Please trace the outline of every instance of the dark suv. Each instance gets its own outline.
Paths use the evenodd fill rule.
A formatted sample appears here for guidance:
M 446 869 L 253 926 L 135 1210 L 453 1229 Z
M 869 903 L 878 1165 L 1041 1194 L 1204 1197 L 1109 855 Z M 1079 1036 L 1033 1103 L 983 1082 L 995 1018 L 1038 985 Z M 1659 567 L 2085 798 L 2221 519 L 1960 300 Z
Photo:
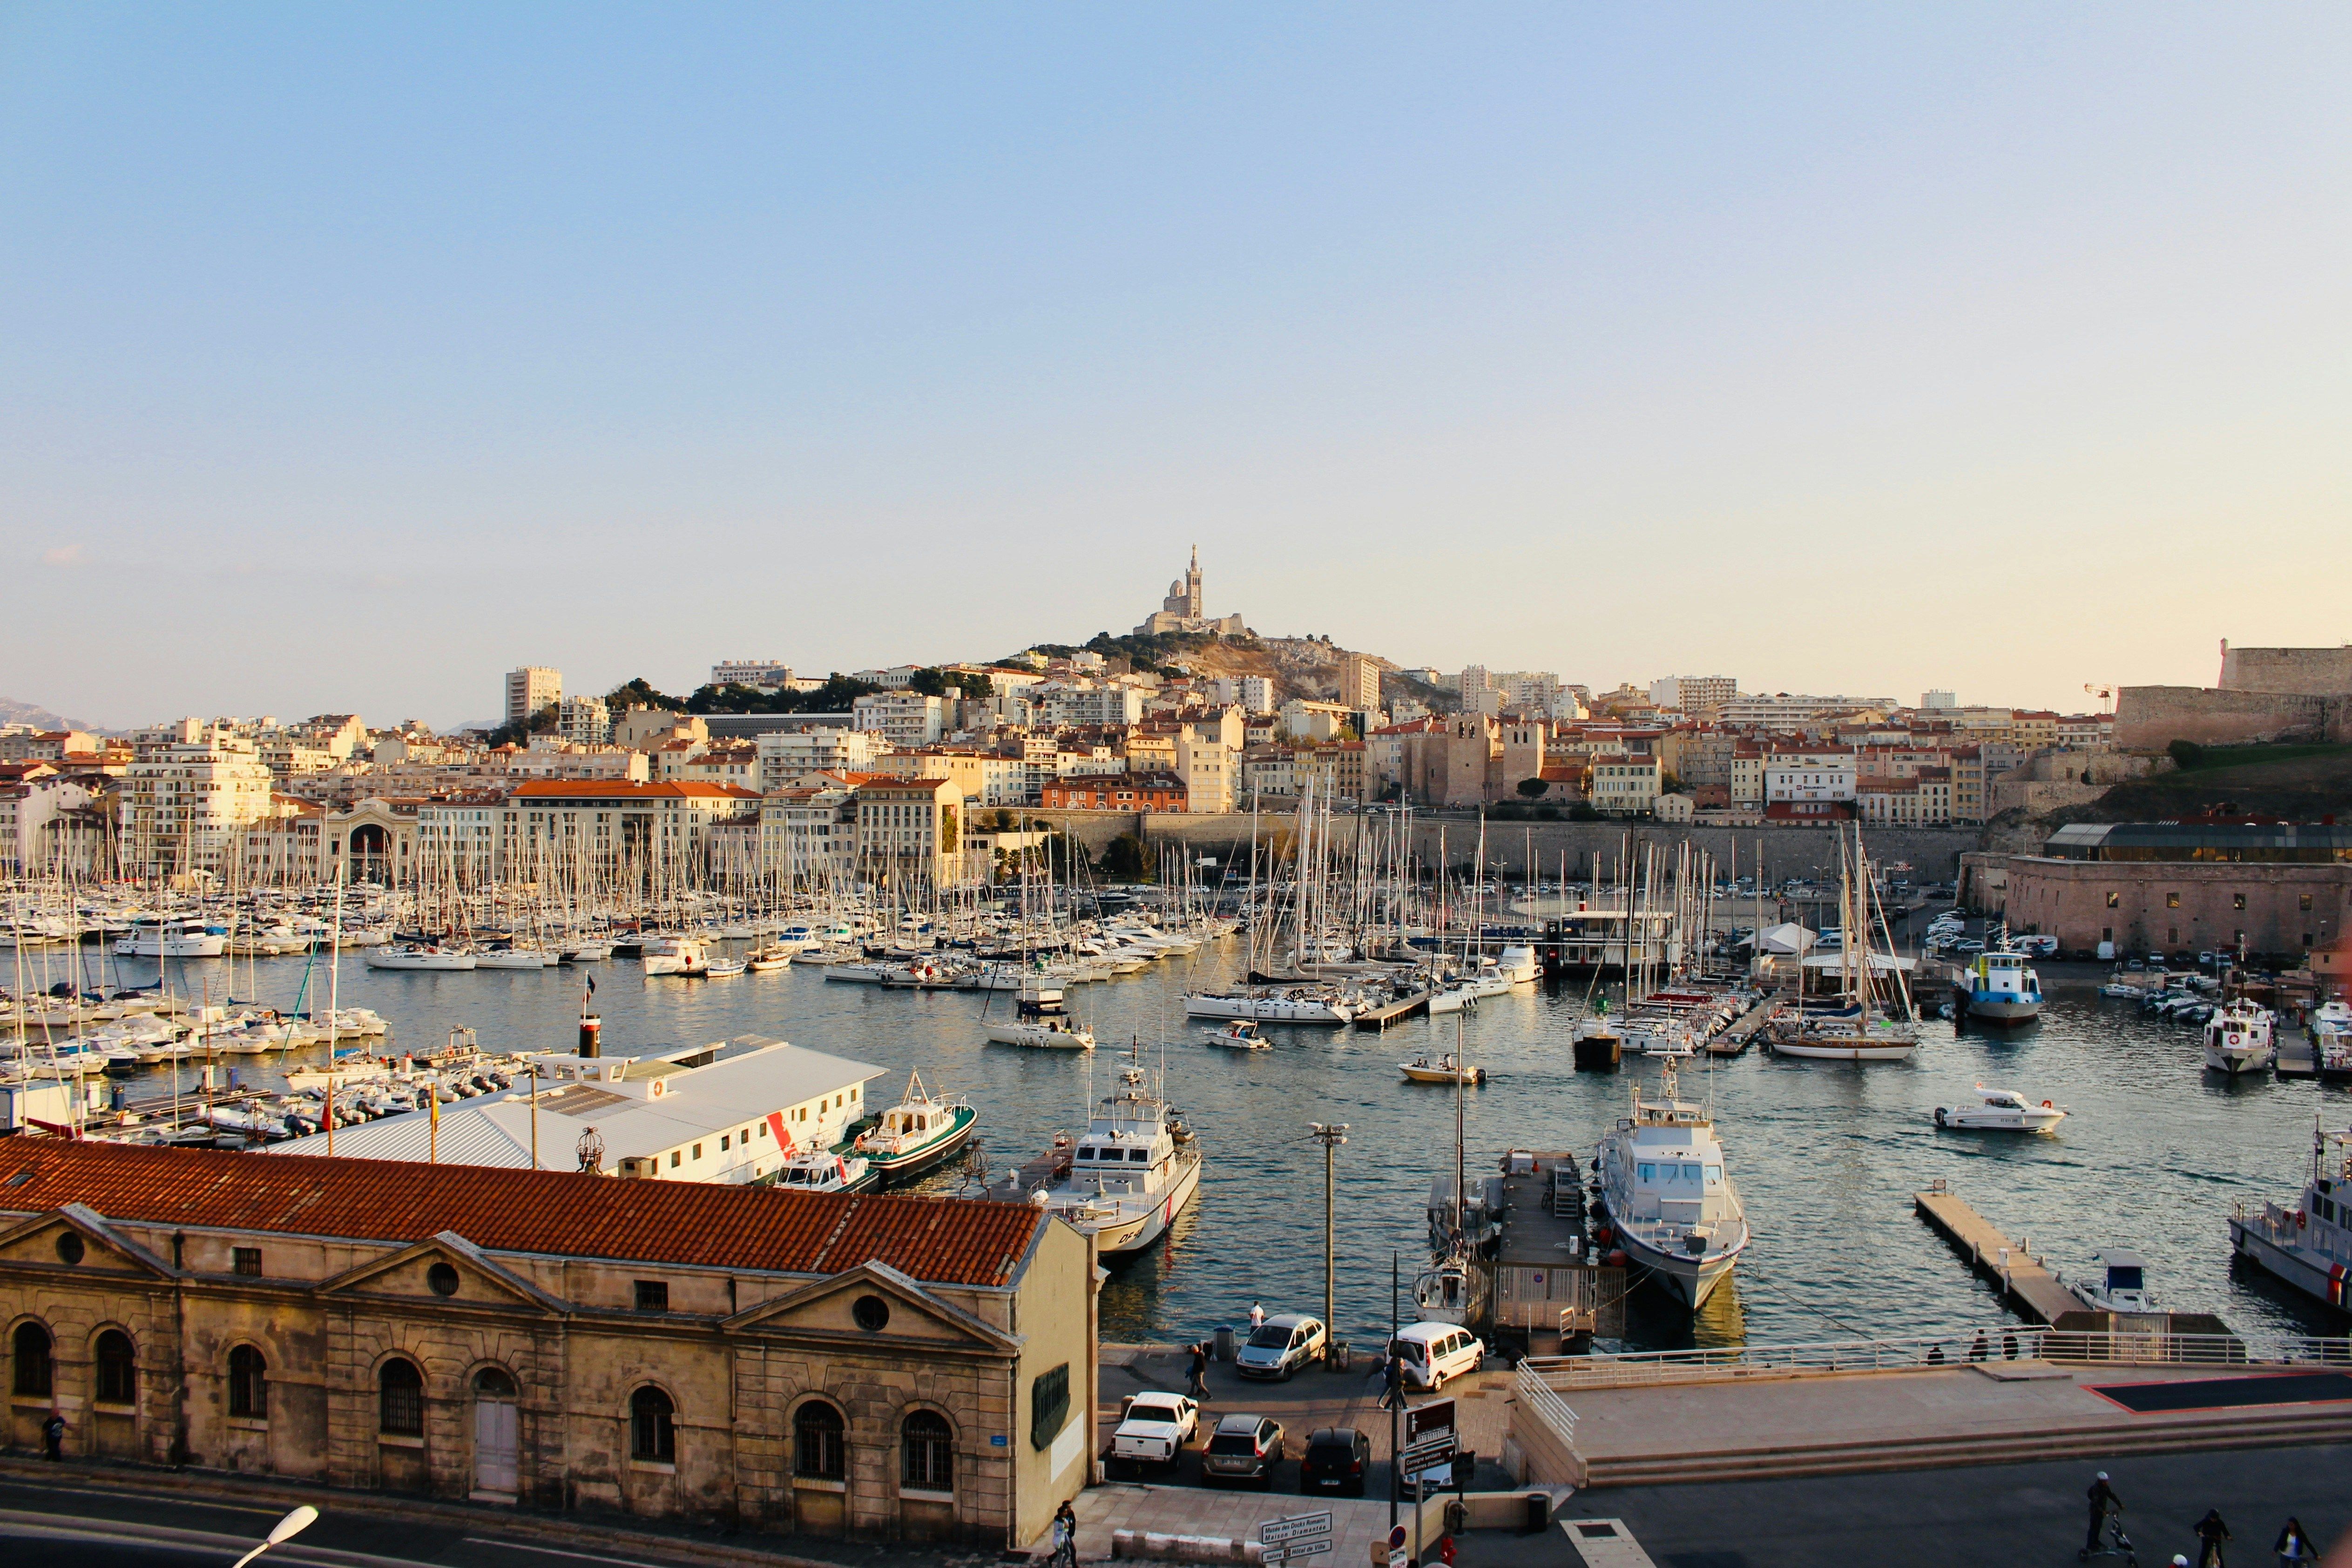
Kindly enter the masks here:
M 1255 1480 L 1263 1489 L 1271 1490 L 1275 1471 L 1285 1457 L 1283 1427 L 1272 1419 L 1244 1413 L 1223 1416 L 1202 1452 L 1202 1478 L 1204 1484 Z
M 1312 1431 L 1300 1464 L 1300 1489 L 1301 1493 L 1333 1492 L 1350 1497 L 1363 1497 L 1370 1461 L 1370 1442 L 1361 1431 L 1352 1428 L 1331 1427 Z

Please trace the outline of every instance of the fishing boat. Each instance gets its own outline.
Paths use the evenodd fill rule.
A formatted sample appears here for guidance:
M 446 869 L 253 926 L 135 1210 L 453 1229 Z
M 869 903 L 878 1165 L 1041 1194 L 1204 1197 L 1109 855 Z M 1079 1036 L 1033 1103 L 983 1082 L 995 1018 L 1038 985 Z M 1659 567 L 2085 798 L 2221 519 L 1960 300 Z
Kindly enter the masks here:
M 1976 1102 L 1937 1107 L 1932 1114 L 1936 1127 L 1965 1131 L 1991 1131 L 2043 1133 L 2053 1131 L 2069 1112 L 2045 1100 L 2037 1106 L 2014 1090 L 1989 1089 L 1981 1084 L 1975 1085 Z
M 1084 1137 L 1077 1142 L 1067 1176 L 1037 1195 L 1042 1207 L 1096 1238 L 1098 1255 L 1107 1258 L 1139 1252 L 1163 1235 L 1191 1201 L 1198 1186 L 1202 1161 L 1202 1152 L 1160 1093 L 1149 1087 L 1137 1051 L 1120 1073 L 1120 1091 L 1101 1100 Z
M 1227 1049 L 1255 1052 L 1270 1051 L 1273 1047 L 1271 1042 L 1265 1039 L 1256 1023 L 1247 1019 L 1236 1019 L 1223 1028 L 1203 1031 L 1208 1045 Z
M 2352 1311 L 2352 1127 L 2330 1133 L 2315 1119 L 2311 1174 L 2294 1209 L 2265 1202 L 2259 1212 L 2250 1212 L 2242 1203 L 2235 1207 L 2229 1227 L 2234 1251 L 2297 1289 L 2341 1310 Z
M 1663 1071 L 1663 1100 L 1644 1100 L 1634 1085 L 1632 1113 L 1601 1141 L 1596 1163 L 1611 1236 L 1631 1261 L 1663 1280 L 1695 1310 L 1732 1270 L 1751 1238 L 1741 1201 L 1730 1178 L 1708 1107 L 1678 1100 L 1675 1071 L 1670 1063 Z
M 908 1087 L 901 1100 L 881 1111 L 875 1124 L 854 1140 L 853 1148 L 874 1170 L 881 1181 L 909 1179 L 936 1166 L 968 1142 L 976 1125 L 977 1111 L 961 1098 L 940 1100 L 924 1088 L 918 1072 L 910 1072 Z
M 1954 1005 L 1969 1018 L 2001 1024 L 2028 1022 L 2039 1017 L 2043 1001 L 2037 972 L 2030 965 L 2027 954 L 2003 947 L 1977 953 L 1968 963 L 1950 972 Z
M 1486 1079 L 1486 1069 L 1464 1062 L 1451 1052 L 1432 1058 L 1425 1055 L 1408 1062 L 1399 1064 L 1400 1069 L 1407 1081 L 1423 1084 L 1458 1084 L 1467 1086 L 1483 1085 Z
M 2261 1072 L 2272 1068 L 2275 1058 L 2273 1016 L 2269 1010 L 2246 1002 L 2232 1002 L 2214 1012 L 2205 1024 L 2203 1063 L 2206 1069 L 2233 1076 Z

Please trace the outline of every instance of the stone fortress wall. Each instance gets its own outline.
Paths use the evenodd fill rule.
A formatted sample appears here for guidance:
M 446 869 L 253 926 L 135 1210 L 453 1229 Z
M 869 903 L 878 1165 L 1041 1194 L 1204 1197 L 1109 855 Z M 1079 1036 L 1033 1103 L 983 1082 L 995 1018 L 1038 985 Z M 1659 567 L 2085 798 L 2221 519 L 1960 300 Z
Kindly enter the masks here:
M 2332 648 L 2239 648 L 2223 644 L 2220 684 L 2212 689 L 2169 686 L 2126 686 L 2118 693 L 2115 744 L 2124 750 L 2157 751 L 2179 739 L 2204 744 L 2234 744 L 2280 741 L 2352 742 L 2352 646 Z

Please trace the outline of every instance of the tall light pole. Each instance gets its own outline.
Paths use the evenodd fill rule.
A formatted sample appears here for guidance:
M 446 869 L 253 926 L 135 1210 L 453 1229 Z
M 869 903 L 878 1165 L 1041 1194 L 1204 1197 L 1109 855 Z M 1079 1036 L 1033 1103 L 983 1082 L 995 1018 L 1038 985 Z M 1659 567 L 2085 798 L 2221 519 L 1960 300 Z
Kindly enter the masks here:
M 1326 1240 L 1325 1256 L 1326 1294 L 1324 1324 L 1326 1335 L 1326 1357 L 1328 1362 L 1331 1337 L 1334 1332 L 1335 1292 L 1335 1148 L 1347 1142 L 1348 1124 L 1310 1123 L 1310 1135 L 1324 1147 L 1326 1157 Z

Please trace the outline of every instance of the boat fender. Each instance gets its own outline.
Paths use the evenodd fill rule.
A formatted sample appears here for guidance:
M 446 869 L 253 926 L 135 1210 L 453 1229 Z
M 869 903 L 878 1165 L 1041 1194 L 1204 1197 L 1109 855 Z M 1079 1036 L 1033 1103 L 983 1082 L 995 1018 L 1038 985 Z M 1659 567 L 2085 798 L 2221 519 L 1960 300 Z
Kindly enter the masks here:
M 1606 1260 L 1609 1267 L 1625 1268 L 1629 1261 L 1627 1253 L 1622 1249 L 1615 1249 L 1607 1254 Z

